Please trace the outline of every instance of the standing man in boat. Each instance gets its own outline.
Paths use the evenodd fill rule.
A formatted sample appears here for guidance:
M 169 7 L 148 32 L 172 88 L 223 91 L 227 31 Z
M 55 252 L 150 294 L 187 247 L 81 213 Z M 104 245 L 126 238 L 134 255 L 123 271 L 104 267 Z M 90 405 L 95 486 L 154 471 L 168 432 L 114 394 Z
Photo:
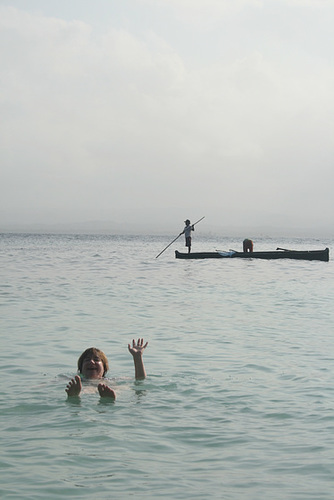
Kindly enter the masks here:
M 182 233 L 180 233 L 180 235 L 184 234 L 185 236 L 185 246 L 188 247 L 188 253 L 192 252 L 191 251 L 191 239 L 192 241 L 191 235 L 191 231 L 194 231 L 194 225 L 191 225 L 190 220 L 188 219 L 184 221 L 186 225 Z

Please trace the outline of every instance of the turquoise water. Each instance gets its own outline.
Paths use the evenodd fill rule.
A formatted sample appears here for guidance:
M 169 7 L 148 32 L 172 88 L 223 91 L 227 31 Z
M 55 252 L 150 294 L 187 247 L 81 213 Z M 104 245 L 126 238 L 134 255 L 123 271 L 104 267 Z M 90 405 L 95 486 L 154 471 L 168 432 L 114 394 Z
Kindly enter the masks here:
M 332 500 L 334 488 L 334 267 L 331 253 L 330 262 L 217 260 L 183 261 L 174 259 L 174 249 L 183 250 L 183 240 L 179 240 L 156 260 L 155 256 L 174 238 L 56 235 L 2 235 L 0 241 L 1 268 L 1 398 L 0 497 L 6 499 L 114 498 L 157 499 L 297 499 Z M 107 353 L 110 365 L 110 383 L 118 393 L 116 403 L 105 403 L 94 393 L 83 394 L 80 400 L 68 401 L 64 390 L 68 380 L 76 373 L 76 360 L 83 350 L 93 345 Z M 133 363 L 126 344 L 139 336 L 150 342 L 144 356 L 148 378 L 135 383 Z M 273 249 L 277 246 L 310 249 L 333 247 L 333 241 L 261 239 L 255 242 L 255 249 Z M 241 249 L 241 242 L 228 238 L 201 238 L 196 234 L 193 250 Z

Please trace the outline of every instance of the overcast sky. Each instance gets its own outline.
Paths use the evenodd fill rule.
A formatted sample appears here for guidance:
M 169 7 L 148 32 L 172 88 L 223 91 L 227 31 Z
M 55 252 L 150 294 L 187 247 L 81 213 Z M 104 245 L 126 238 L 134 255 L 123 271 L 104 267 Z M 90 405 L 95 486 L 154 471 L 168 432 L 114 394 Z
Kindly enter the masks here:
M 248 237 L 260 227 L 324 229 L 333 235 L 334 192 L 334 0 L 0 0 L 0 107 L 1 180 L 0 185 L 0 229 L 25 224 L 81 223 L 88 221 L 108 221 L 129 228 L 136 224 L 161 230 L 182 229 L 185 217 L 194 221 L 205 215 L 205 227 L 248 227 Z

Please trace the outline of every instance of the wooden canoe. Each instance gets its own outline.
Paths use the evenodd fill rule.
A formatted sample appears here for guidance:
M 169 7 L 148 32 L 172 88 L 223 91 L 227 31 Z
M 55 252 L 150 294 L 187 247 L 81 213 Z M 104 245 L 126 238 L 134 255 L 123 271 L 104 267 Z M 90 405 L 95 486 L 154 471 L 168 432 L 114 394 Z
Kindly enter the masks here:
M 218 259 L 223 258 L 235 258 L 258 259 L 286 259 L 309 260 L 329 261 L 329 249 L 326 248 L 322 250 L 311 250 L 307 251 L 301 250 L 288 250 L 278 249 L 275 251 L 242 252 L 233 251 L 225 252 L 221 251 L 211 252 L 199 252 L 183 253 L 176 250 L 174 255 L 178 259 L 201 259 L 214 258 Z

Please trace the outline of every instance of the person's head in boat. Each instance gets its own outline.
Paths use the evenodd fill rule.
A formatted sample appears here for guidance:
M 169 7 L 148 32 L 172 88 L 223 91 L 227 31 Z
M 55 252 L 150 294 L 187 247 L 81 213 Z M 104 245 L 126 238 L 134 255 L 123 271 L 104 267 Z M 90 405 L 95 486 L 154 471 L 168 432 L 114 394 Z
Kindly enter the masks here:
M 187 227 L 188 226 L 190 225 L 190 220 L 188 219 L 184 221 Z
M 78 360 L 78 370 L 80 374 L 89 379 L 99 379 L 104 377 L 107 372 L 109 368 L 108 360 L 104 352 L 94 347 L 92 347 L 85 350 L 80 356 Z

